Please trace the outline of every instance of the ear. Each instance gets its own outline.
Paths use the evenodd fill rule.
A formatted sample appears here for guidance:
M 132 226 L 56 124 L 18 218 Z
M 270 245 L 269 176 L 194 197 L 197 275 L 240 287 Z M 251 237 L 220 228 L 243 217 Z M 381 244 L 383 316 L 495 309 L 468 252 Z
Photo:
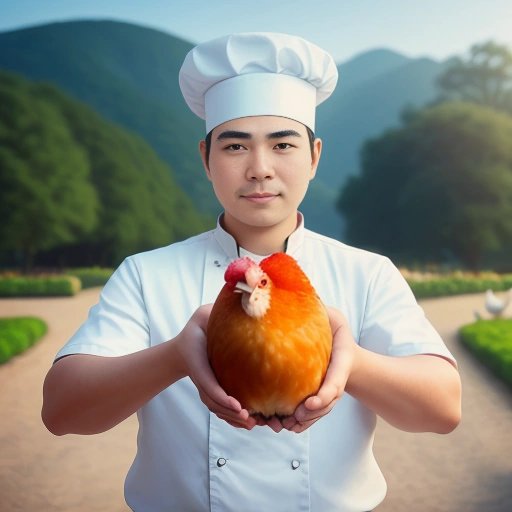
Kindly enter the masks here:
M 201 140 L 199 143 L 199 150 L 201 157 L 203 165 L 207 177 L 211 182 L 211 175 L 207 159 L 206 152 L 206 144 L 205 140 Z
M 315 138 L 313 145 L 312 159 L 311 168 L 310 180 L 311 180 L 315 177 L 319 162 L 322 150 L 322 140 L 319 138 Z

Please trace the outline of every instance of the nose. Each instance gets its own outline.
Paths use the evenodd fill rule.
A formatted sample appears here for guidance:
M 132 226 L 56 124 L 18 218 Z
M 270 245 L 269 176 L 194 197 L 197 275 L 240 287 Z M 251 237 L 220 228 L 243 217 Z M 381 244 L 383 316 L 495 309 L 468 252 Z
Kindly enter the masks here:
M 272 179 L 275 174 L 271 158 L 266 153 L 264 150 L 259 149 L 252 152 L 251 156 L 248 162 L 247 171 L 247 178 L 252 181 L 262 181 Z

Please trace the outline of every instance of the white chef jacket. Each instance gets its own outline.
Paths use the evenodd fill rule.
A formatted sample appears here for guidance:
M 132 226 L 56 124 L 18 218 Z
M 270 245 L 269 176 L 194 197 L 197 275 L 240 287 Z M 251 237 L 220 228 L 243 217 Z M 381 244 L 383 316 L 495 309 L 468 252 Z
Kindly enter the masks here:
M 372 509 L 382 501 L 386 492 L 386 483 L 372 452 L 376 415 L 346 393 L 330 413 L 300 435 L 287 431 L 275 433 L 267 427 L 256 427 L 251 431 L 234 428 L 210 413 L 200 400 L 196 389 L 190 378 L 184 378 L 164 390 L 138 411 L 139 426 L 137 455 L 126 478 L 125 495 L 128 504 L 134 511 L 153 512 L 167 511 L 278 512 L 299 511 L 322 512 L 360 512 Z M 88 319 L 56 356 L 83 353 L 105 356 L 119 356 L 137 351 L 176 337 L 199 305 L 213 302 L 224 283 L 223 276 L 226 266 L 239 255 L 236 241 L 218 224 L 216 229 L 169 246 L 127 258 L 104 287 L 98 304 L 91 309 Z M 356 341 L 365 348 L 383 354 L 398 356 L 426 353 L 454 359 L 417 304 L 412 293 L 399 272 L 387 258 L 348 246 L 305 229 L 301 219 L 300 227 L 288 238 L 287 252 L 298 260 L 325 304 L 336 307 L 346 315 Z

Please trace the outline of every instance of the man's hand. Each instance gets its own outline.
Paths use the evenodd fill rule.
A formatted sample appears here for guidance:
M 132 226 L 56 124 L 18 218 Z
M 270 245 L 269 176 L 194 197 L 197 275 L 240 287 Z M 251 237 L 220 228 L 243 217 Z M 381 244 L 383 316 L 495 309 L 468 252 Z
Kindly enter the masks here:
M 196 310 L 182 331 L 175 339 L 177 351 L 180 357 L 183 376 L 189 376 L 197 388 L 201 399 L 210 411 L 233 426 L 240 428 L 251 429 L 257 424 L 257 420 L 249 415 L 248 411 L 242 408 L 240 403 L 234 397 L 228 396 L 219 384 L 208 361 L 206 343 L 206 332 L 209 316 L 212 308 L 212 304 L 202 306 Z

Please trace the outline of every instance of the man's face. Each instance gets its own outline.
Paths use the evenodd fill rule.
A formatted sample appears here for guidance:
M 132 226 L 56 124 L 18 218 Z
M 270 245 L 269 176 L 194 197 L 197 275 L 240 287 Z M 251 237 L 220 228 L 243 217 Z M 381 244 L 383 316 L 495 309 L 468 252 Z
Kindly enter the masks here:
M 213 130 L 212 135 L 209 161 L 206 162 L 205 142 L 201 141 L 200 148 L 208 178 L 212 183 L 216 194 L 225 211 L 224 220 L 226 229 L 235 235 L 241 229 L 276 227 L 281 224 L 295 227 L 297 209 L 304 197 L 310 180 L 314 177 L 321 151 L 321 141 L 316 138 L 312 155 L 306 128 L 299 122 L 282 117 L 272 116 L 257 116 L 237 119 L 224 123 Z

